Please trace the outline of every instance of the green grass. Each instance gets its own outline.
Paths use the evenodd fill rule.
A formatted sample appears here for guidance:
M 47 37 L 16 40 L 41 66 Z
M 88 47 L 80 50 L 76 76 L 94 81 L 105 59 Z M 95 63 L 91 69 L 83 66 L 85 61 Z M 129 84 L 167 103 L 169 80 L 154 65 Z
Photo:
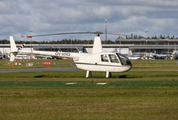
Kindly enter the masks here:
M 91 81 L 0 81 L 0 87 L 178 87 L 178 81 L 98 81 L 95 80 Z M 106 83 L 105 85 L 101 85 L 96 83 Z
M 84 78 L 86 74 L 86 71 L 54 71 L 50 72 L 44 71 L 46 72 L 28 72 L 12 73 L 0 73 L 0 79 L 5 78 Z M 112 73 L 112 76 L 116 78 L 117 77 L 119 76 L 127 78 L 131 78 L 148 77 L 178 77 L 178 71 L 128 71 L 130 72 L 120 73 Z M 105 77 L 106 75 L 106 73 L 104 72 L 92 72 L 93 77 Z
M 138 120 L 178 120 L 178 113 L 177 115 L 178 108 L 178 70 L 176 61 L 168 61 L 160 60 L 158 61 L 140 61 L 141 65 L 136 63 L 133 67 L 133 71 L 122 73 L 112 73 L 114 78 L 105 78 L 106 73 L 96 72 L 92 72 L 94 78 L 85 79 L 86 71 L 78 71 L 38 72 L 5 73 L 0 73 L 0 120 L 33 120 L 31 119 L 40 120 L 58 120 L 75 119 L 80 120 L 89 119 L 93 120 L 110 119 L 114 119 L 129 120 L 133 119 Z M 18 66 L 1 64 L 0 69 L 15 69 L 26 68 L 26 66 Z M 49 66 L 39 65 L 35 63 L 41 61 L 34 61 L 34 67 L 62 67 L 59 65 Z M 70 66 L 73 66 L 70 60 L 65 62 Z M 95 83 L 108 83 L 104 85 L 98 85 Z M 67 84 L 65 83 L 76 83 L 74 84 Z M 60 60 L 57 62 L 64 62 Z M 122 76 L 119 78 L 116 76 Z
M 4 120 L 8 119 L 19 120 L 29 120 L 33 119 L 38 120 L 46 120 L 50 119 L 54 120 L 61 119 L 75 119 L 79 120 L 88 119 L 94 120 L 105 119 L 119 119 L 128 120 L 132 119 L 143 120 L 157 119 L 166 120 L 170 119 L 173 120 L 178 120 L 178 113 L 177 115 L 178 108 L 178 96 L 177 98 L 178 91 L 177 87 L 165 88 L 134 87 L 106 88 L 60 88 L 56 87 L 52 88 L 37 88 L 39 87 L 31 88 L 26 87 L 22 88 L 17 87 L 13 88 L 4 88 L 0 88 L 1 93 L 0 102 L 0 119 Z
M 161 69 L 159 70 L 163 69 L 167 69 L 168 70 L 173 69 L 175 69 L 173 70 L 178 69 L 178 60 L 142 60 L 137 63 L 134 62 L 138 62 L 134 60 L 134 61 L 131 62 L 136 64 L 133 65 L 133 69 L 159 69 L 157 70 Z

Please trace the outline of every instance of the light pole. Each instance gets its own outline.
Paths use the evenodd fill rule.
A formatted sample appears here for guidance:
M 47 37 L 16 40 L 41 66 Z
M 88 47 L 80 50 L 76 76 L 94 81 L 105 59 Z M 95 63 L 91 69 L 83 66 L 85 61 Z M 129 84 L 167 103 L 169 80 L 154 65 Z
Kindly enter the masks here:
M 74 36 L 70 36 L 71 38 L 71 53 L 72 51 L 72 37 Z
M 168 43 L 168 56 L 169 54 L 169 41 Z
M 121 41 L 120 39 L 119 51 L 120 54 L 121 52 Z
M 30 60 L 31 60 L 33 56 L 32 52 L 33 54 L 32 47 L 32 37 L 31 40 L 31 49 Z M 34 31 L 30 31 L 29 30 L 30 36 L 32 36 L 32 32 Z
M 146 35 L 146 57 L 147 55 L 147 35 L 148 31 L 145 31 Z
M 107 19 L 105 19 L 105 34 L 106 32 L 105 37 L 106 42 L 107 40 Z
M 23 42 L 24 39 L 24 36 L 21 36 Z
M 166 39 L 166 41 L 168 44 L 168 56 L 169 54 L 169 46 L 170 40 L 168 39 Z

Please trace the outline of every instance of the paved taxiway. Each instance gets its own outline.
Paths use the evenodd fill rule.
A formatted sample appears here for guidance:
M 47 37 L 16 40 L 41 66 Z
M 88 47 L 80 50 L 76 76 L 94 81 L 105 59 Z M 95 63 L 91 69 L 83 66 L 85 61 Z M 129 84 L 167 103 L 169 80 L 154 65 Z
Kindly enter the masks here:
M 76 67 L 58 67 L 56 68 L 35 68 L 21 69 L 0 69 L 0 73 L 6 73 L 21 72 L 36 72 L 51 71 L 77 71 L 81 70 Z

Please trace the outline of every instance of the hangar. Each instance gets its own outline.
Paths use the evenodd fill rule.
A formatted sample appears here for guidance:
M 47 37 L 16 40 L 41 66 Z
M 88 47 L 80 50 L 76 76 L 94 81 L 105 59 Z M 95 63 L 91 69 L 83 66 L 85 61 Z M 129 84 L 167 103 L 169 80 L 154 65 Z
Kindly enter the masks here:
M 173 52 L 175 50 L 177 50 L 178 46 L 178 39 L 170 39 L 166 40 L 152 39 L 146 39 L 148 40 L 142 39 L 118 39 L 116 40 L 118 44 L 123 45 L 128 45 L 128 47 L 131 53 L 136 53 L 140 52 L 142 53 L 144 52 L 149 53 L 154 52 L 152 53 L 163 54 L 169 54 Z

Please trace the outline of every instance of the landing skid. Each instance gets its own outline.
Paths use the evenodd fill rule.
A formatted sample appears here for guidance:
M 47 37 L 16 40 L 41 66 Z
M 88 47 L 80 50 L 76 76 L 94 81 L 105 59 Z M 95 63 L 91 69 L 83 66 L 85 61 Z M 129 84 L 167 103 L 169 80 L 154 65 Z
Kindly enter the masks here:
M 87 71 L 86 74 L 86 78 L 92 78 L 92 74 L 91 71 Z M 111 72 L 108 72 L 107 70 L 106 74 L 106 78 L 108 78 L 112 77 Z

